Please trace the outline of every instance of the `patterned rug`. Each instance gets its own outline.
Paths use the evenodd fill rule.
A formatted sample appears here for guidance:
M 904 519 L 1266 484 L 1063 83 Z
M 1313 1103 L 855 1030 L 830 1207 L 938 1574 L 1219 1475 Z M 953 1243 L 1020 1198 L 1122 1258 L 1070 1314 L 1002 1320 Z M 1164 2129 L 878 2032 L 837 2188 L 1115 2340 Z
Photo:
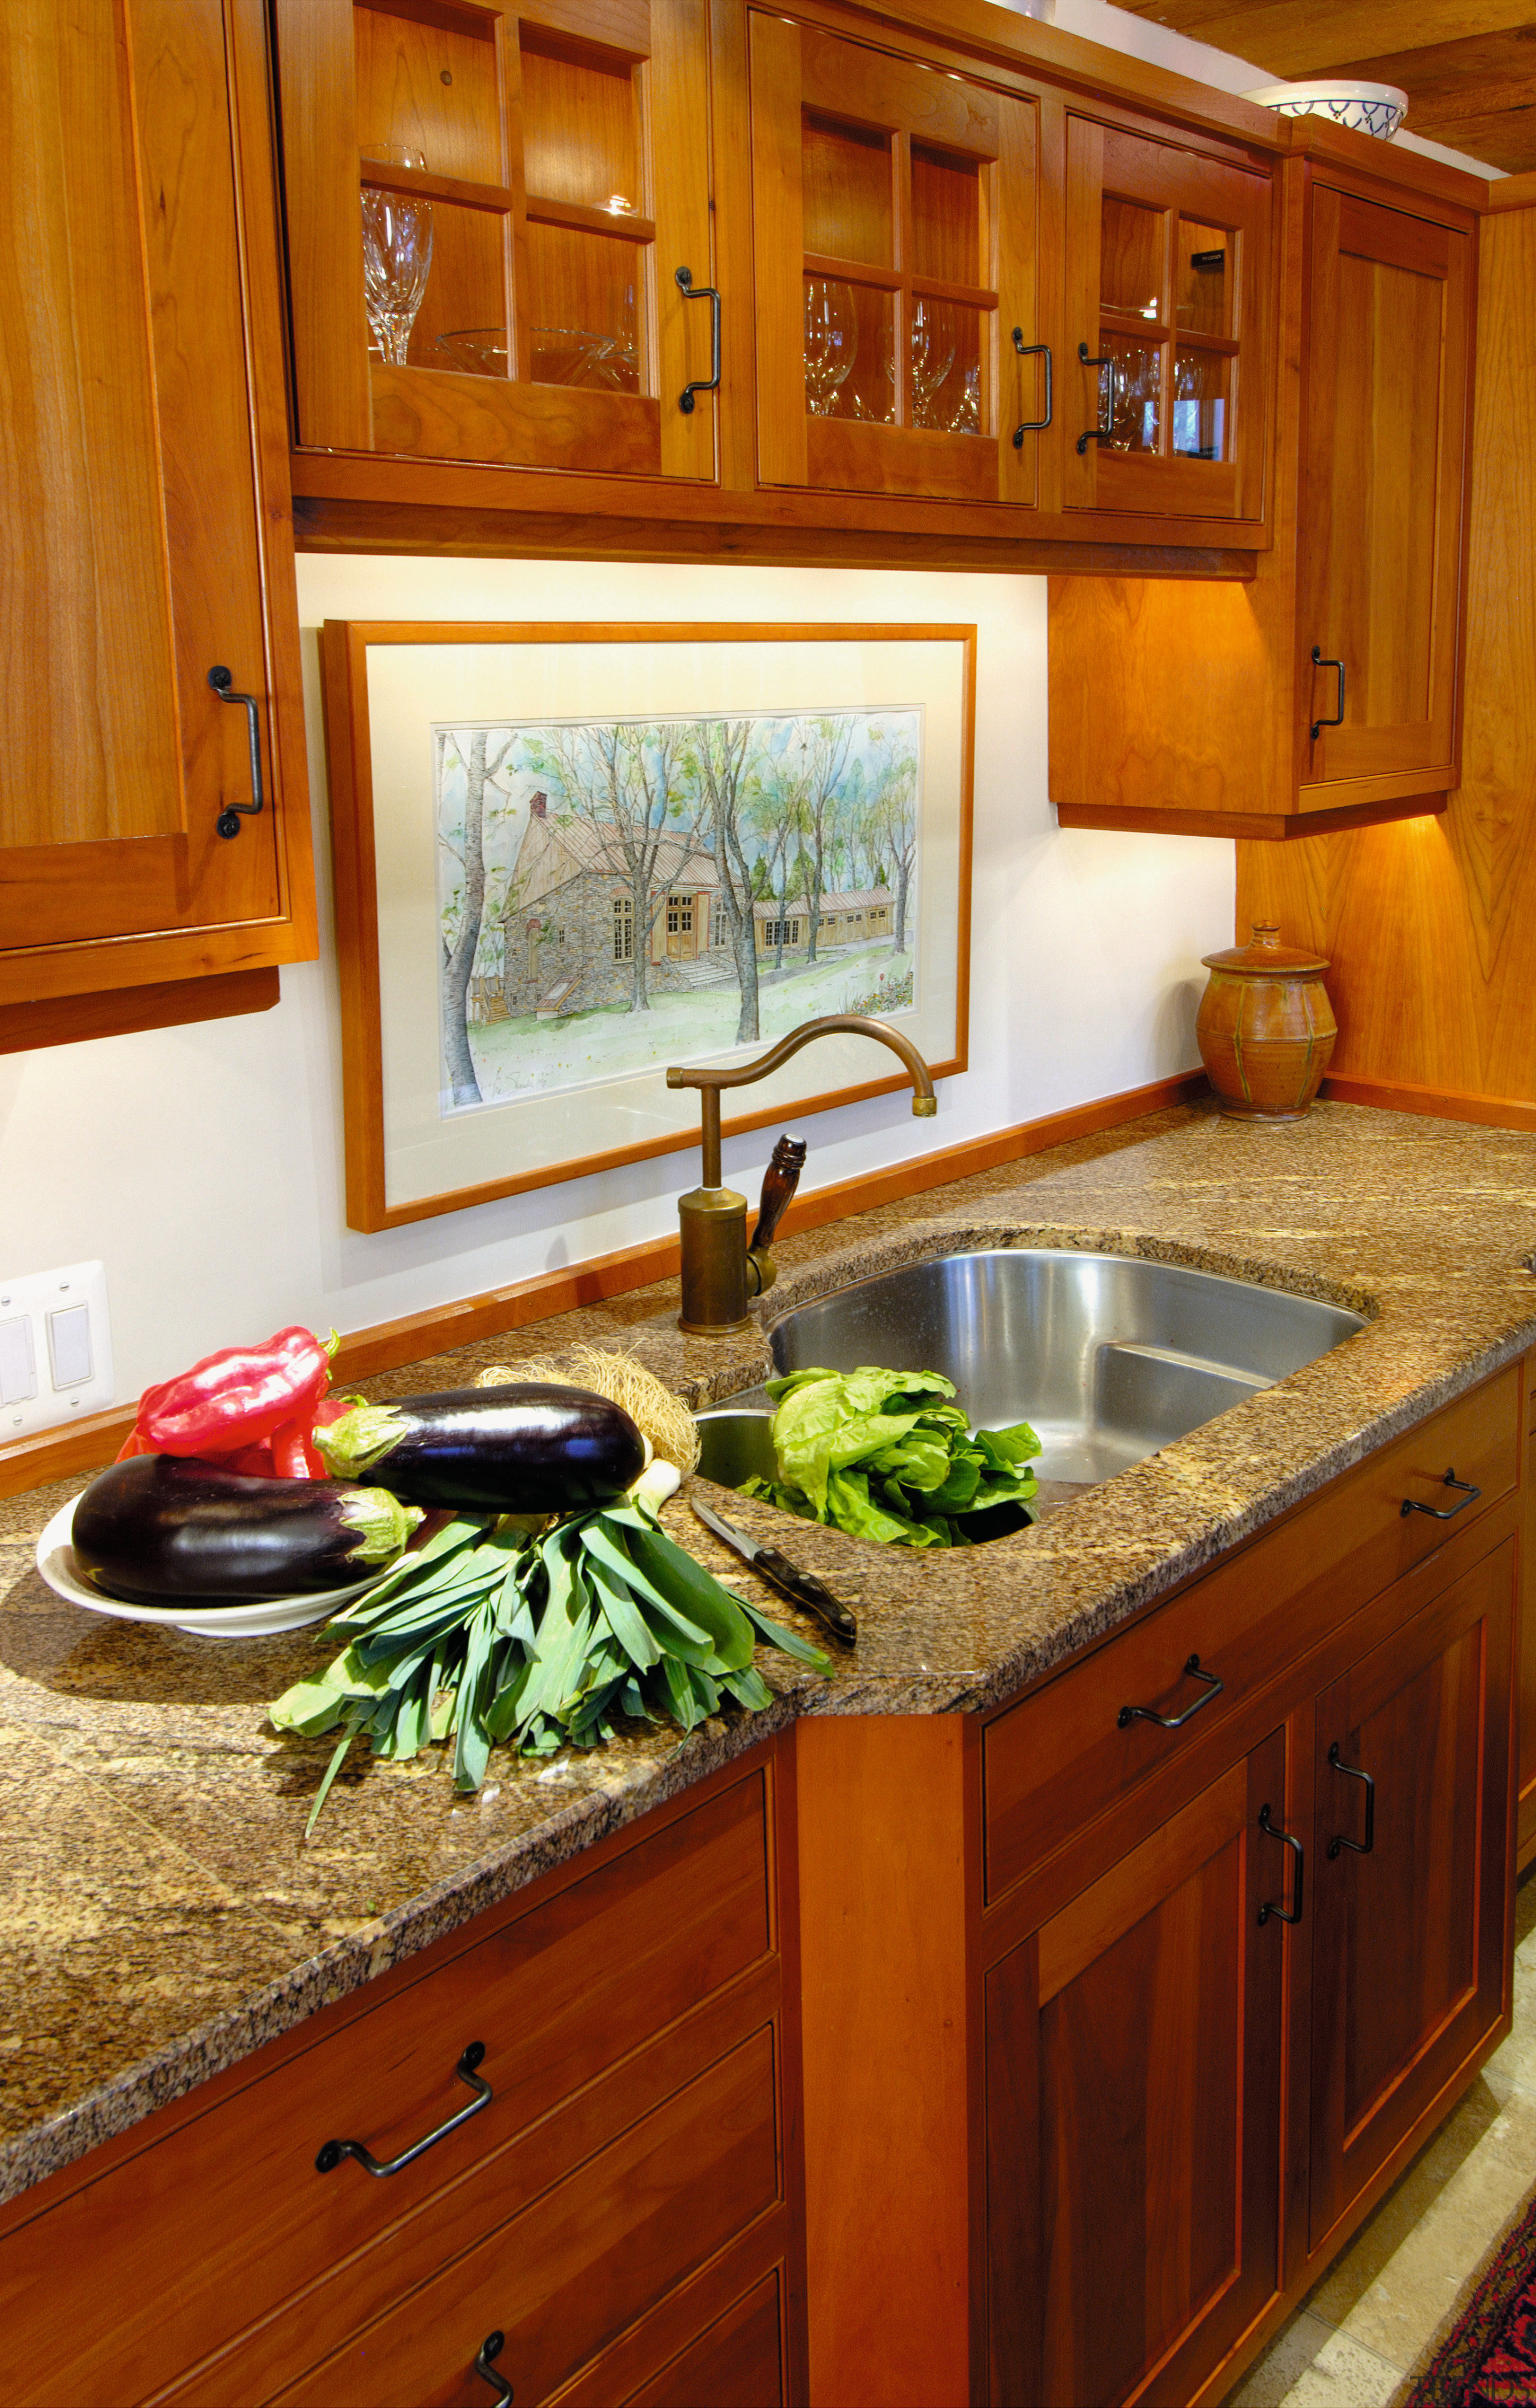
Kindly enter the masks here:
M 1403 2408 L 1532 2408 L 1536 2401 L 1536 2201 L 1535 2198 L 1495 2253 L 1477 2286 L 1470 2304 L 1408 2396 Z

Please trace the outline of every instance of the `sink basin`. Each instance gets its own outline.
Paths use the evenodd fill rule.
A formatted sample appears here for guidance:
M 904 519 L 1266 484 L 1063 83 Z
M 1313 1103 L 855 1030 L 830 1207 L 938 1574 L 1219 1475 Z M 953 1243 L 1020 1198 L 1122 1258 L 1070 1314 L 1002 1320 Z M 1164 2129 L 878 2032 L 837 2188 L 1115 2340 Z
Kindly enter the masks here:
M 969 1253 L 922 1262 L 868 1280 L 785 1314 L 768 1333 L 778 1372 L 816 1366 L 849 1371 L 864 1364 L 936 1370 L 952 1380 L 974 1427 L 998 1427 L 1026 1418 L 1042 1440 L 1041 1482 L 1070 1489 L 1101 1482 L 1315 1359 L 1367 1326 L 1362 1315 L 1340 1307 L 1183 1267 L 1093 1253 L 1024 1248 Z M 730 1401 L 737 1412 L 768 1403 L 761 1390 Z

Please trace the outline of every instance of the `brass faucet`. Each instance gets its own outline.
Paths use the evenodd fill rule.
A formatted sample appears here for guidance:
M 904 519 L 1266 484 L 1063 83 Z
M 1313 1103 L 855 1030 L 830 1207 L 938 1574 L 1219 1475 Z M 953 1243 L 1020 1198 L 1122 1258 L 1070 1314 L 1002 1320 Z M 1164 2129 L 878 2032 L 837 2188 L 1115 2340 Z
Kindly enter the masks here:
M 934 1116 L 938 1106 L 928 1068 L 909 1039 L 878 1020 L 856 1014 L 833 1014 L 805 1022 L 755 1061 L 732 1068 L 668 1067 L 665 1075 L 668 1088 L 697 1087 L 701 1093 L 702 1184 L 679 1197 L 682 1247 L 682 1308 L 678 1326 L 690 1334 L 730 1336 L 751 1326 L 748 1299 L 771 1286 L 778 1270 L 767 1248 L 794 1193 L 807 1151 L 803 1142 L 781 1137 L 765 1178 L 758 1216 L 750 1247 L 746 1238 L 747 1198 L 721 1184 L 721 1089 L 750 1085 L 771 1074 L 811 1039 L 828 1034 L 850 1033 L 871 1038 L 897 1053 L 913 1082 L 913 1116 Z

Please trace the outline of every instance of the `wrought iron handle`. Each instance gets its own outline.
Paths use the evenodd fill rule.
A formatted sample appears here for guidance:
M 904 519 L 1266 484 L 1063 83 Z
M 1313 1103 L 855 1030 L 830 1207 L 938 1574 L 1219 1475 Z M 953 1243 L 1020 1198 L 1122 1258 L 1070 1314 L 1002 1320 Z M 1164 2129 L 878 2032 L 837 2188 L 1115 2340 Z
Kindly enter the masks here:
M 711 304 L 711 374 L 709 380 L 690 381 L 680 395 L 679 406 L 683 414 L 692 414 L 695 408 L 695 394 L 700 392 L 718 392 L 721 380 L 721 295 L 716 288 L 694 287 L 690 267 L 683 265 L 675 269 L 675 280 L 685 300 L 705 299 Z
M 323 2145 L 315 2159 L 316 2171 L 326 2174 L 349 2157 L 355 2158 L 371 2176 L 385 2177 L 397 2173 L 491 2104 L 494 2095 L 491 2086 L 478 2075 L 477 2070 L 485 2056 L 485 2043 L 477 2041 L 467 2046 L 453 2071 L 476 2094 L 474 2100 L 396 2157 L 387 2161 L 378 2160 L 365 2143 L 353 2140 L 332 2139 Z
M 1260 1810 L 1257 1826 L 1267 1835 L 1279 1841 L 1295 1854 L 1295 1872 L 1292 1909 L 1288 1913 L 1283 1904 L 1265 1900 L 1258 1908 L 1257 1922 L 1262 1927 L 1272 1915 L 1285 1923 L 1295 1925 L 1300 1922 L 1303 1902 L 1304 1852 L 1299 1838 L 1282 1830 L 1270 1821 L 1270 1807 L 1267 1802 Z
M 1412 1512 L 1443 1521 L 1453 1518 L 1481 1497 L 1481 1489 L 1475 1485 L 1457 1479 L 1453 1469 L 1447 1469 L 1443 1485 L 1462 1492 L 1458 1502 L 1444 1509 L 1438 1509 L 1405 1498 L 1400 1505 L 1400 1518 L 1406 1518 Z
M 1012 331 L 1012 338 L 1017 354 L 1022 358 L 1044 356 L 1044 416 L 1035 421 L 1023 421 L 1016 428 L 1012 438 L 1013 447 L 1022 450 L 1026 433 L 1042 431 L 1050 427 L 1053 416 L 1053 358 L 1051 347 L 1046 344 L 1025 345 L 1022 327 L 1015 326 Z
M 1112 355 L 1091 356 L 1085 341 L 1080 341 L 1078 355 L 1082 365 L 1097 368 L 1107 367 L 1109 371 L 1106 414 L 1099 423 L 1079 435 L 1076 443 L 1078 455 L 1084 455 L 1090 441 L 1109 439 L 1113 434 L 1116 401 L 1115 387 L 1115 364 Z
M 1342 1834 L 1336 1835 L 1330 1842 L 1327 1853 L 1330 1860 L 1336 1860 L 1344 1848 L 1364 1856 L 1373 1852 L 1375 1795 L 1373 1777 L 1360 1769 L 1342 1762 L 1340 1744 L 1336 1742 L 1330 1745 L 1328 1761 L 1335 1770 L 1364 1784 L 1366 1790 L 1365 1834 L 1363 1841 L 1357 1842 Z
M 505 2343 L 505 2334 L 498 2329 L 488 2335 L 474 2362 L 473 2372 L 481 2376 L 491 2386 L 503 2408 L 514 2399 L 513 2388 L 495 2369 L 493 2362 L 500 2354 Z
M 208 673 L 208 683 L 222 701 L 244 708 L 247 711 L 252 799 L 250 803 L 226 805 L 215 824 L 219 837 L 231 839 L 239 834 L 241 815 L 257 815 L 264 808 L 265 795 L 257 698 L 251 695 L 234 691 L 233 672 L 225 666 L 214 666 Z
M 1344 713 L 1346 671 L 1343 660 L 1323 656 L 1318 646 L 1314 645 L 1312 650 L 1312 660 L 1314 666 L 1326 666 L 1334 668 L 1338 675 L 1337 710 L 1333 718 L 1318 718 L 1311 726 L 1311 740 L 1315 741 L 1322 728 L 1337 726 L 1342 724 Z
M 1196 1714 L 1223 1692 L 1224 1684 L 1219 1678 L 1200 1669 L 1199 1653 L 1192 1655 L 1184 1668 L 1184 1675 L 1205 1684 L 1205 1692 L 1180 1714 L 1170 1718 L 1146 1706 L 1122 1706 L 1117 1716 L 1117 1727 L 1124 1728 L 1134 1719 L 1147 1719 L 1162 1729 L 1180 1729 Z

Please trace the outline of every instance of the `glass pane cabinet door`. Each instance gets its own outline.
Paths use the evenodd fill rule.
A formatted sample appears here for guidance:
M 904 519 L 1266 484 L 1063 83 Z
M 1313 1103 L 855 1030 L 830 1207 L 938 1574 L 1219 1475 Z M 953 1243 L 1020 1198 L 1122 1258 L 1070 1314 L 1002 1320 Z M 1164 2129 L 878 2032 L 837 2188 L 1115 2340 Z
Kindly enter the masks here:
M 1037 122 L 1034 104 L 770 15 L 751 17 L 760 473 L 764 482 L 969 501 L 1036 501 L 1038 434 L 1048 415 L 1049 363 L 1035 348 Z
M 1261 518 L 1268 392 L 1269 331 L 1266 300 L 1271 188 L 1266 176 L 1074 116 L 1068 119 L 1068 337 L 1072 352 L 1061 374 L 1065 492 L 1069 507 L 1236 519 Z
M 711 284 L 706 34 L 702 0 L 523 0 L 511 7 L 469 0 L 278 0 L 300 438 L 307 445 L 610 473 L 711 478 L 715 474 L 712 408 L 682 389 L 711 375 L 712 302 L 684 294 L 677 271 L 700 290 Z

